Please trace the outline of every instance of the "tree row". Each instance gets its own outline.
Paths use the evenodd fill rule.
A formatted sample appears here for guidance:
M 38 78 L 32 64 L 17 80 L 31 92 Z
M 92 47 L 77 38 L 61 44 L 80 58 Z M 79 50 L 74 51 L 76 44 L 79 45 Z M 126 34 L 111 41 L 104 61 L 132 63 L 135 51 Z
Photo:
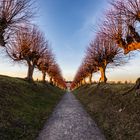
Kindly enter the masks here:
M 55 58 L 49 46 L 48 40 L 46 40 L 44 35 L 37 26 L 31 23 L 31 19 L 35 16 L 35 12 L 33 2 L 32 0 L 1 0 L 0 3 L 0 46 L 5 48 L 6 51 L 8 55 L 13 61 L 22 63 L 23 61 L 28 66 L 28 70 L 26 79 L 29 81 L 33 81 L 33 77 L 34 69 L 36 68 L 40 71 L 42 72 L 42 81 L 45 82 L 46 77 L 46 73 L 50 78 L 50 82 L 57 86 L 61 88 L 66 88 L 65 82 L 62 76 L 61 70 L 55 60 Z
M 100 71 L 101 76 L 100 77 L 99 82 L 103 82 L 106 83 L 107 81 L 106 72 L 106 68 L 110 66 L 118 66 L 123 64 L 127 62 L 126 55 L 127 54 L 132 51 L 140 49 L 140 37 L 139 33 L 140 11 L 140 0 L 113 0 L 110 2 L 110 6 L 109 10 L 106 10 L 104 18 L 98 26 L 98 30 L 96 33 L 96 37 L 91 42 L 88 48 L 87 49 L 86 55 L 83 61 L 76 74 L 73 82 L 71 86 L 72 89 L 76 88 L 80 86 L 86 82 L 85 80 L 88 76 L 89 77 L 89 81 L 91 84 L 92 80 L 92 75 L 98 71 Z M 138 78 L 137 82 L 139 86 L 140 84 L 140 79 Z

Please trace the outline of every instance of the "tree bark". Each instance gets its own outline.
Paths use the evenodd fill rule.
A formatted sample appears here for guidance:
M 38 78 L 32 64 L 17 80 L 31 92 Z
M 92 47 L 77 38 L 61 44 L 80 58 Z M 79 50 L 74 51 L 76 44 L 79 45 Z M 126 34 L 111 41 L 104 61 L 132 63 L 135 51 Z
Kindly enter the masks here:
M 25 78 L 29 81 L 33 81 L 33 77 L 34 67 L 36 66 L 32 65 L 29 61 L 28 64 L 28 69 L 27 78 Z
M 57 82 L 56 81 L 55 84 L 58 88 L 59 86 Z
M 89 78 L 89 84 L 92 84 L 92 73 L 90 73 Z
M 81 83 L 82 85 L 81 80 L 79 83 L 79 87 L 81 87 Z
M 50 79 L 50 83 L 53 83 L 53 80 L 51 76 Z
M 46 72 L 44 71 L 41 73 L 43 74 L 42 79 L 43 82 L 45 82 L 46 76 Z
M 78 84 L 78 87 L 80 87 L 80 81 Z
M 5 47 L 5 43 L 6 44 L 4 40 L 3 34 L 1 32 L 0 35 L 0 45 L 3 47 Z
M 83 80 L 83 85 L 87 84 L 86 83 L 85 77 Z
M 106 67 L 104 65 L 103 67 L 99 67 L 99 68 L 101 75 L 99 82 L 101 82 L 106 83 L 107 81 L 106 74 L 105 73 Z

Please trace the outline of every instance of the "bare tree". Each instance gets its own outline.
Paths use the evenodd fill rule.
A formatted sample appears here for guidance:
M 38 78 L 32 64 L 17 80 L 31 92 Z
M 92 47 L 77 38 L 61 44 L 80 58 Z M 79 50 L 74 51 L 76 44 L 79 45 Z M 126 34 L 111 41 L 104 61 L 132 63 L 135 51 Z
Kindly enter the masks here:
M 60 69 L 58 64 L 56 63 L 55 58 L 51 50 L 49 49 L 47 49 L 40 59 L 39 58 L 37 66 L 40 71 L 42 71 L 42 76 L 43 74 L 42 81 L 45 82 L 45 78 L 47 73 L 50 78 L 50 83 L 60 88 L 65 89 L 66 89 L 66 85 L 65 80 L 64 80 Z
M 102 32 L 98 33 L 96 39 L 90 43 L 90 45 L 87 50 L 87 53 L 85 59 L 84 59 L 82 64 L 79 68 L 76 74 L 72 84 L 71 87 L 72 89 L 77 88 L 83 84 L 85 84 L 85 80 L 84 82 L 82 81 L 86 79 L 85 78 L 89 76 L 89 82 L 92 83 L 92 74 L 98 71 L 99 70 L 101 74 L 100 80 L 98 80 L 105 83 L 107 82 L 106 71 L 107 65 L 108 67 L 110 63 L 111 64 L 117 66 L 121 64 L 121 62 L 126 62 L 124 61 L 123 60 L 123 54 L 121 49 L 117 47 L 109 37 L 104 35 L 104 33 L 101 34 L 101 33 Z
M 138 50 L 140 49 L 140 41 L 139 26 L 138 26 L 140 22 L 140 0 L 116 0 L 111 2 L 113 11 L 114 11 L 115 15 L 117 15 L 115 18 L 115 20 L 118 20 L 118 15 L 121 15 L 121 16 L 124 21 L 122 25 L 123 25 L 125 30 L 126 30 L 126 34 L 124 36 L 125 42 L 126 42 L 124 46 L 120 46 L 119 44 L 119 47 L 122 47 L 124 50 L 125 55 L 131 51 Z M 135 84 L 134 89 L 138 90 L 139 92 L 140 86 L 140 79 L 139 77 L 136 81 L 136 86 Z
M 126 62 L 123 58 L 122 51 L 118 47 L 122 48 L 124 50 L 124 54 L 126 54 L 132 51 L 140 49 L 140 44 L 139 25 L 138 27 L 140 20 L 140 0 L 112 0 L 111 3 L 112 7 L 107 12 L 105 19 L 99 26 L 99 33 L 97 33 L 97 36 L 94 42 L 91 43 L 89 48 L 88 49 L 87 57 L 86 58 L 85 65 L 87 65 L 88 69 L 85 66 L 86 71 L 90 71 L 91 73 L 95 72 L 97 67 L 100 70 L 101 74 L 101 78 L 99 79 L 103 82 L 106 82 L 107 80 L 105 73 L 106 68 L 108 64 L 119 65 Z M 81 78 L 80 76 L 81 70 L 78 70 L 78 72 L 75 77 L 73 84 L 72 82 L 72 87 L 75 87 L 78 83 Z M 139 77 L 136 83 L 137 83 L 135 87 L 140 87 L 140 79 Z M 94 70 L 95 67 L 95 71 Z
M 110 27 L 114 29 L 117 28 L 120 30 L 121 28 L 121 34 L 119 34 L 119 31 L 116 30 L 116 34 L 118 35 L 118 34 L 120 35 L 120 39 L 119 37 L 116 42 L 119 46 L 120 47 L 124 49 L 124 53 L 126 54 L 130 52 L 131 51 L 140 49 L 140 36 L 138 32 L 138 28 L 137 28 L 140 21 L 140 1 L 138 0 L 116 0 L 111 2 L 112 6 L 112 10 L 107 14 L 107 18 L 106 19 L 108 23 L 108 25 L 104 28 L 108 28 L 109 29 Z M 117 24 L 113 24 L 111 23 L 116 23 L 116 21 L 118 21 L 120 26 L 118 26 Z M 107 32 L 111 35 L 113 33 L 111 32 Z
M 83 61 L 83 62 L 79 68 L 74 78 L 73 83 L 72 82 L 71 88 L 78 88 L 78 87 L 83 85 L 86 84 L 85 78 L 89 76 L 89 72 L 87 68 L 88 68 L 86 64 L 85 65 L 85 61 Z
M 93 73 L 97 72 L 98 70 L 96 66 L 94 64 L 93 66 L 92 60 L 88 54 L 87 54 L 85 58 L 84 58 L 82 63 L 77 72 L 71 85 L 71 89 L 77 88 L 81 86 L 86 84 L 86 78 L 89 77 L 89 84 L 92 84 L 92 77 Z
M 5 46 L 6 42 L 9 37 L 12 32 L 13 34 L 13 29 L 15 33 L 16 28 L 17 29 L 22 25 L 26 23 L 32 18 L 34 14 L 32 6 L 32 0 L 0 0 L 0 44 L 1 46 Z
M 54 63 L 49 67 L 48 74 L 50 77 L 50 82 L 56 86 L 57 86 L 63 89 L 66 89 L 66 84 L 62 76 L 61 70 L 60 69 L 58 65 L 59 64 Z
M 11 58 L 15 61 L 25 61 L 27 63 L 28 67 L 27 80 L 32 81 L 33 79 L 33 72 L 36 65 L 37 67 L 38 61 L 42 56 L 43 56 L 46 51 L 47 47 L 46 47 L 47 45 L 43 35 L 36 26 L 32 26 L 29 28 L 22 28 L 16 33 L 14 38 L 9 44 L 7 48 L 7 52 L 10 57 Z
M 116 15 L 120 14 L 125 18 L 127 22 L 131 22 L 132 23 L 133 21 L 133 24 L 136 20 L 140 22 L 140 1 L 138 0 L 115 0 L 115 1 L 113 0 L 110 2 L 113 7 L 113 9 L 114 9 L 116 10 L 118 14 Z
M 52 53 L 49 49 L 47 49 L 39 60 L 37 65 L 38 69 L 42 72 L 42 81 L 45 82 L 46 76 L 46 75 L 48 72 L 50 66 L 53 65 L 54 65 L 55 61 L 54 57 Z
M 89 82 L 91 85 L 92 81 L 93 73 L 97 72 L 98 70 L 98 68 L 94 65 L 93 65 L 91 56 L 89 55 L 88 54 L 88 48 L 87 50 L 87 54 L 83 62 L 83 66 L 85 67 L 85 72 L 87 73 L 87 77 L 89 77 Z
M 98 68 L 101 74 L 100 80 L 99 81 L 106 83 L 107 81 L 106 73 L 106 69 L 109 63 L 110 65 L 111 63 L 116 65 L 120 65 L 120 63 L 122 60 L 122 52 L 120 48 L 119 48 L 108 38 L 104 36 L 103 37 L 101 33 L 99 34 L 98 34 L 95 40 L 93 40 L 95 41 L 90 43 L 90 47 L 88 48 L 88 52 L 89 58 L 91 62 L 91 66 L 92 65 Z
M 80 86 L 86 83 L 85 78 L 88 76 L 85 70 L 85 67 L 82 65 L 84 64 L 82 64 L 79 69 L 78 71 L 77 78 L 78 82 L 79 80 L 79 84 Z

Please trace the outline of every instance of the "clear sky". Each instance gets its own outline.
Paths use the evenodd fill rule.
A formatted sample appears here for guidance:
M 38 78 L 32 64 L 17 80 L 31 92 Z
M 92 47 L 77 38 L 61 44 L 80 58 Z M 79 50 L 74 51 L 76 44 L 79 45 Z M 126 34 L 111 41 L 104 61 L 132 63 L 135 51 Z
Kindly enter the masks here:
M 37 16 L 34 20 L 34 23 L 36 23 L 44 33 L 46 37 L 49 41 L 49 43 L 56 57 L 56 59 L 61 68 L 63 75 L 66 80 L 72 80 L 78 68 L 82 61 L 83 56 L 84 58 L 86 48 L 91 40 L 94 36 L 94 31 L 96 30 L 96 26 L 100 19 L 104 18 L 104 11 L 108 6 L 107 0 L 36 0 L 36 4 L 38 8 L 37 12 Z M 124 66 L 117 68 L 107 70 L 107 75 L 109 78 L 109 80 L 126 80 L 124 79 L 133 80 L 140 76 L 140 52 L 138 56 L 137 54 L 129 63 Z M 11 63 L 11 60 L 7 59 L 3 59 L 5 53 L 2 53 L 0 61 L 0 74 L 6 74 L 11 76 L 24 77 L 26 76 L 27 67 L 23 64 L 17 64 Z M 42 75 L 36 70 L 35 75 L 36 78 Z M 100 74 L 96 74 L 94 79 L 98 79 L 99 75 Z M 7 69 L 8 66 L 8 71 Z

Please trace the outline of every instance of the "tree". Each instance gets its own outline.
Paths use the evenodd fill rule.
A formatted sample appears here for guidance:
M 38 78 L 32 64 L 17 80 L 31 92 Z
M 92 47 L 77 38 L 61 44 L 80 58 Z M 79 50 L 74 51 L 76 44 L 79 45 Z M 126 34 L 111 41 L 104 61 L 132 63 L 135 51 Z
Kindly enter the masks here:
M 91 85 L 92 81 L 93 73 L 97 72 L 98 70 L 98 68 L 94 65 L 93 65 L 91 56 L 89 55 L 88 54 L 88 48 L 87 50 L 87 54 L 85 58 L 83 63 L 85 63 L 83 65 L 85 66 L 85 70 L 87 73 L 87 77 L 89 77 L 89 82 Z
M 123 48 L 124 52 L 124 54 L 128 54 L 130 51 L 139 50 L 140 48 L 140 36 L 138 30 L 139 30 L 139 26 L 138 26 L 140 22 L 140 1 L 138 0 L 116 0 L 111 2 L 112 8 L 113 9 L 111 13 L 111 15 L 115 15 L 113 20 L 112 20 L 113 22 L 116 21 L 120 20 L 120 16 L 122 21 L 121 24 L 121 30 L 125 32 L 122 32 L 120 40 L 117 42 L 115 43 L 117 43 L 119 47 Z M 137 90 L 140 84 L 140 79 L 139 77 L 136 81 L 136 85 L 133 87 Z M 110 22 L 112 18 L 108 18 L 108 22 Z M 123 39 L 123 44 L 120 44 L 119 41 L 122 41 Z M 116 26 L 109 24 L 107 25 L 110 25 L 114 28 Z M 107 27 L 109 30 L 109 26 Z M 112 34 L 111 32 L 108 34 Z M 117 32 L 116 32 L 117 34 L 119 33 Z
M 7 48 L 7 52 L 10 57 L 11 58 L 15 61 L 25 61 L 28 66 L 27 80 L 30 81 L 34 80 L 33 79 L 33 73 L 34 69 L 37 65 L 38 64 L 38 60 L 43 57 L 45 52 L 46 52 L 47 46 L 47 44 L 44 38 L 44 36 L 39 30 L 36 26 L 31 26 L 28 28 L 21 28 L 15 35 L 14 39 L 11 40 Z
M 5 46 L 5 45 L 11 34 L 15 33 L 15 32 L 21 25 L 26 23 L 32 18 L 34 14 L 32 6 L 32 0 L 0 0 L 0 46 Z
M 93 43 L 93 40 L 90 44 L 90 48 L 89 46 L 88 51 L 89 60 L 91 61 L 91 65 L 93 65 L 93 66 L 98 68 L 101 74 L 101 76 L 99 81 L 106 83 L 107 81 L 106 73 L 106 69 L 109 63 L 110 64 L 120 65 L 120 63 L 122 60 L 122 53 L 121 49 L 116 46 L 110 39 L 109 41 L 109 38 L 104 36 L 103 34 L 99 33 L 94 41 Z
M 59 87 L 63 89 L 66 89 L 66 84 L 64 79 L 63 79 L 61 71 L 57 63 L 53 63 L 52 66 L 51 64 L 48 70 L 48 74 L 50 77 L 50 82 L 54 85 Z
M 106 68 L 108 64 L 119 65 L 121 64 L 121 60 L 125 64 L 125 60 L 122 54 L 121 47 L 124 51 L 124 54 L 128 54 L 131 50 L 132 51 L 140 49 L 140 35 L 138 31 L 139 30 L 140 14 L 140 1 L 138 0 L 112 0 L 111 3 L 112 7 L 105 13 L 107 13 L 105 19 L 99 26 L 99 33 L 97 33 L 95 41 L 93 41 L 88 49 L 87 57 L 85 63 L 89 69 L 85 68 L 87 72 L 88 70 L 92 73 L 98 70 L 96 70 L 96 68 L 100 70 L 101 74 L 101 78 L 99 79 L 103 82 L 106 82 L 107 80 L 105 73 Z M 79 73 L 82 72 L 79 70 L 72 84 L 72 88 L 76 87 L 77 84 L 81 78 Z M 140 84 L 140 78 L 137 79 L 135 89 L 136 87 L 138 88 Z M 94 70 L 95 67 L 95 71 Z
M 50 68 L 52 64 L 53 66 L 55 62 L 54 57 L 51 51 L 48 49 L 48 51 L 47 49 L 39 60 L 37 65 L 38 69 L 42 72 L 42 81 L 45 82 L 46 76 L 46 75 L 48 72 L 49 70 L 49 66 Z
M 86 84 L 85 78 L 86 79 L 88 76 L 89 78 L 89 82 L 91 85 L 92 81 L 92 76 L 93 72 L 96 72 L 96 68 L 93 66 L 89 64 L 91 63 L 87 63 L 88 61 L 87 60 L 87 56 L 86 56 L 78 70 L 71 85 L 71 89 L 77 88 L 81 86 Z
M 122 48 L 126 48 L 127 43 L 125 39 L 126 29 L 125 31 L 124 24 L 124 20 L 123 20 L 121 15 L 118 14 L 116 17 L 116 11 L 110 10 L 109 9 L 106 15 L 105 20 L 99 25 L 99 29 L 100 35 L 101 33 L 103 37 L 108 37 L 109 40 L 111 40 L 120 47 Z
M 140 36 L 138 32 L 138 28 L 137 28 L 140 21 L 140 1 L 138 0 L 116 0 L 111 2 L 112 8 L 112 9 L 107 15 L 108 26 L 104 28 L 108 28 L 109 29 L 111 27 L 115 29 L 117 26 L 117 24 L 111 24 L 117 21 L 119 21 L 118 23 L 120 24 L 121 28 L 120 27 L 121 31 L 120 38 L 115 42 L 119 45 L 118 46 L 124 49 L 124 53 L 126 54 L 132 51 L 140 49 Z M 116 34 L 119 34 L 118 30 L 116 30 Z M 111 35 L 112 33 L 113 32 L 108 33 Z

